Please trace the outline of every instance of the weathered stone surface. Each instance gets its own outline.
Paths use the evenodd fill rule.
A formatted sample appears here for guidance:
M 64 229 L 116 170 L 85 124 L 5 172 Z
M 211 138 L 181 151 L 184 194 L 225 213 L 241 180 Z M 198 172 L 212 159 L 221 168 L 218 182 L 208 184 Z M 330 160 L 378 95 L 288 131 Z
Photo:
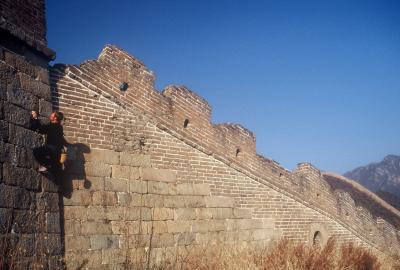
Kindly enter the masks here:
M 0 120 L 0 140 L 6 142 L 9 140 L 9 126 L 8 122 L 4 121 L 5 120 Z
M 112 206 L 117 204 L 117 196 L 115 192 L 105 191 L 97 191 L 93 193 L 93 205 L 99 205 L 108 206 Z
M 140 220 L 152 220 L 152 212 L 151 208 L 145 207 L 130 207 L 132 208 L 128 208 L 126 212 L 126 220 L 133 220 L 131 221 Z
M 39 99 L 30 93 L 19 89 L 13 88 L 7 90 L 7 101 L 11 103 L 19 106 L 24 108 L 29 111 L 38 111 L 39 107 Z
M 102 221 L 97 222 L 91 221 L 85 221 L 87 222 L 82 222 L 81 227 L 81 233 L 84 235 L 110 235 L 112 232 L 110 223 L 105 221 L 101 222 Z
M 28 210 L 15 210 L 13 216 L 13 230 L 17 233 L 30 234 L 34 233 L 39 229 L 38 226 L 40 223 L 39 221 L 40 217 L 36 215 L 36 213 L 32 211 Z
M 58 193 L 45 193 L 39 194 L 41 193 L 37 194 L 36 195 L 36 200 L 42 204 L 44 205 L 44 210 L 47 212 L 59 212 L 59 204 L 60 198 Z
M 105 249 L 107 250 L 102 250 L 102 264 L 110 264 L 114 265 L 117 264 L 121 264 L 125 262 L 126 258 L 125 254 L 126 252 L 126 251 L 119 249 Z
M 30 120 L 30 111 L 21 108 L 12 104 L 8 103 L 6 103 L 4 107 L 4 111 L 5 115 L 4 119 L 9 122 L 27 128 L 29 128 Z
M 90 236 L 90 250 L 107 249 L 114 249 L 118 248 L 119 244 L 119 236 L 115 235 L 93 235 L 95 236 Z
M 9 142 L 13 144 L 23 146 L 28 148 L 32 148 L 40 146 L 42 144 L 43 140 L 42 136 L 37 133 L 27 129 L 11 124 L 9 124 Z
M 86 175 L 91 176 L 106 177 L 110 177 L 111 175 L 111 166 L 107 164 L 96 162 L 86 162 L 85 165 L 85 171 Z
M 164 203 L 165 207 L 178 208 L 183 208 L 187 207 L 192 208 L 201 207 L 205 207 L 206 205 L 204 198 L 205 197 L 197 196 L 187 196 L 182 195 L 178 196 L 165 196 L 164 201 Z
M 193 224 L 195 223 L 191 221 L 181 220 L 175 221 L 177 220 L 173 221 L 166 221 L 167 227 L 169 233 L 175 233 L 190 232 L 192 227 L 192 223 Z
M 212 218 L 215 219 L 227 219 L 232 218 L 232 209 L 230 208 L 211 208 L 210 210 L 212 214 Z
M 111 178 L 106 177 L 105 180 L 105 190 L 108 191 L 112 191 L 127 192 L 128 190 L 128 181 L 127 179 Z
M 147 168 L 143 168 L 142 171 L 142 179 L 151 181 L 168 182 L 176 182 L 176 173 L 170 170 L 162 169 Z
M 130 154 L 123 152 L 121 152 L 120 157 L 120 163 L 121 165 L 139 167 L 150 167 L 150 156 L 146 155 L 136 155 Z
M 91 205 L 92 203 L 92 192 L 87 191 L 83 190 L 77 190 L 73 192 L 72 193 L 70 198 L 65 197 L 63 198 L 63 202 L 64 206 L 84 206 Z M 94 194 L 97 194 L 97 192 L 94 192 L 93 194 L 93 204 L 95 200 L 95 196 Z M 98 203 L 98 201 L 95 202 Z
M 196 208 L 179 208 L 174 210 L 174 219 L 177 220 L 192 220 L 197 218 L 196 212 Z M 211 214 L 210 217 L 211 219 Z
M 11 231 L 12 217 L 12 209 L 6 208 L 0 208 L 0 234 L 5 234 L 10 232 Z
M 68 251 L 85 251 L 89 249 L 90 247 L 90 242 L 89 237 L 85 236 L 66 236 L 65 239 L 65 249 Z
M 120 156 L 119 158 L 120 153 L 118 152 L 108 150 L 92 149 L 91 149 L 89 153 L 85 153 L 83 154 L 85 162 L 96 162 L 108 164 L 112 165 L 116 165 L 120 163 Z
M 0 207 L 12 208 L 25 209 L 29 209 L 31 204 L 32 198 L 29 192 L 26 190 L 22 188 L 11 186 L 6 185 L 1 183 L 0 186 Z
M 247 219 L 252 218 L 252 211 L 249 209 L 244 209 L 234 208 L 233 211 L 233 218 L 242 218 Z
M 33 190 L 38 190 L 40 186 L 41 176 L 40 174 L 33 170 L 25 168 L 21 168 L 13 166 L 12 165 L 8 163 L 4 163 L 3 166 L 3 179 L 6 184 L 11 185 L 18 186 Z
M 51 213 L 46 213 L 46 231 L 47 233 L 51 233 L 60 234 L 61 232 L 60 220 L 60 216 L 59 212 L 49 212 Z
M 134 193 L 139 193 L 143 194 L 148 192 L 148 181 L 138 180 L 130 180 L 129 183 L 129 192 Z
M 67 219 L 73 219 L 82 220 L 86 220 L 88 215 L 88 208 L 83 206 L 68 206 L 70 207 L 65 207 L 64 212 L 64 218 Z
M 115 178 L 122 178 L 130 180 L 135 180 L 139 179 L 140 174 L 139 173 L 139 168 L 135 168 L 127 166 L 112 165 L 112 177 Z
M 43 116 L 50 116 L 53 110 L 53 106 L 52 103 L 43 99 L 39 99 L 39 114 Z
M 234 199 L 231 197 L 213 196 L 209 197 L 205 197 L 206 206 L 209 207 L 230 207 L 230 208 L 234 207 Z
M 154 208 L 153 211 L 153 220 L 170 220 L 174 219 L 174 210 L 170 208 Z
M 51 94 L 49 85 L 33 79 L 29 76 L 23 73 L 20 72 L 16 75 L 19 80 L 19 84 L 22 90 L 29 92 L 38 97 L 43 98 L 48 101 L 51 101 Z
M 174 246 L 175 244 L 173 234 L 165 233 L 161 234 L 155 234 L 151 239 L 151 245 L 154 247 L 165 247 Z
M 151 181 L 148 181 L 148 193 L 153 194 L 162 194 L 166 195 L 169 194 L 169 188 L 168 183 Z

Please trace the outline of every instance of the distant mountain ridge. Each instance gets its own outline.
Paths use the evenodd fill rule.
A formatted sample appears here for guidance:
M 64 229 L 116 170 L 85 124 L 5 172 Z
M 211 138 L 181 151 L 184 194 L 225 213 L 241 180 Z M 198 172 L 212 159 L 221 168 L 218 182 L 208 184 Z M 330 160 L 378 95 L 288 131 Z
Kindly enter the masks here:
M 381 162 L 373 163 L 355 169 L 344 174 L 345 177 L 355 180 L 370 190 L 374 192 L 383 199 L 397 208 L 400 209 L 400 156 L 394 155 L 387 155 Z

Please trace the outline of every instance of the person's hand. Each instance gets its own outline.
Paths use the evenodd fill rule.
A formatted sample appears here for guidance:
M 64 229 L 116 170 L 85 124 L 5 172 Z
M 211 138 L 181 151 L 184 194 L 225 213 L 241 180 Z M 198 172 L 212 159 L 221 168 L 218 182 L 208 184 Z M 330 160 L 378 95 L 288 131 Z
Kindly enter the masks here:
M 34 119 L 38 119 L 38 113 L 36 111 L 32 111 L 31 114 L 32 118 Z

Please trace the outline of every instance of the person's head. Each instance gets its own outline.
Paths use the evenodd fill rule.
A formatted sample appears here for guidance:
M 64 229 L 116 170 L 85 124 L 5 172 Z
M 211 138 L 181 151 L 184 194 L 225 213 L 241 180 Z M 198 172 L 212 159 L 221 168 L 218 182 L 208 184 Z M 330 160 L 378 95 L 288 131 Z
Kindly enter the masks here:
M 55 124 L 59 124 L 63 119 L 63 114 L 60 112 L 53 112 L 50 116 L 50 122 Z

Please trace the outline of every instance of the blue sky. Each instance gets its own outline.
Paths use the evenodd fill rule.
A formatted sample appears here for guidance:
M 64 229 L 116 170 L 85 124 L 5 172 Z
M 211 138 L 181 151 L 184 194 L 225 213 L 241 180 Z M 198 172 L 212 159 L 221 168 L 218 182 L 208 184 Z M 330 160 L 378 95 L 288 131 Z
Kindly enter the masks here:
M 156 86 L 160 91 L 168 84 L 185 85 L 206 99 L 213 108 L 212 117 L 214 123 L 228 122 L 241 124 L 256 133 L 258 153 L 275 160 L 288 169 L 294 169 L 299 162 L 310 162 L 322 170 L 343 173 L 358 166 L 380 160 L 387 154 L 400 154 L 400 1 L 394 0 L 277 1 L 212 1 L 208 0 L 156 1 L 130 1 L 126 0 L 116 1 L 87 0 L 83 1 L 52 1 L 47 1 L 48 46 L 57 52 L 57 63 L 77 64 L 88 59 L 95 59 L 105 44 L 116 44 L 145 63 L 147 67 L 155 72 L 157 79 Z

